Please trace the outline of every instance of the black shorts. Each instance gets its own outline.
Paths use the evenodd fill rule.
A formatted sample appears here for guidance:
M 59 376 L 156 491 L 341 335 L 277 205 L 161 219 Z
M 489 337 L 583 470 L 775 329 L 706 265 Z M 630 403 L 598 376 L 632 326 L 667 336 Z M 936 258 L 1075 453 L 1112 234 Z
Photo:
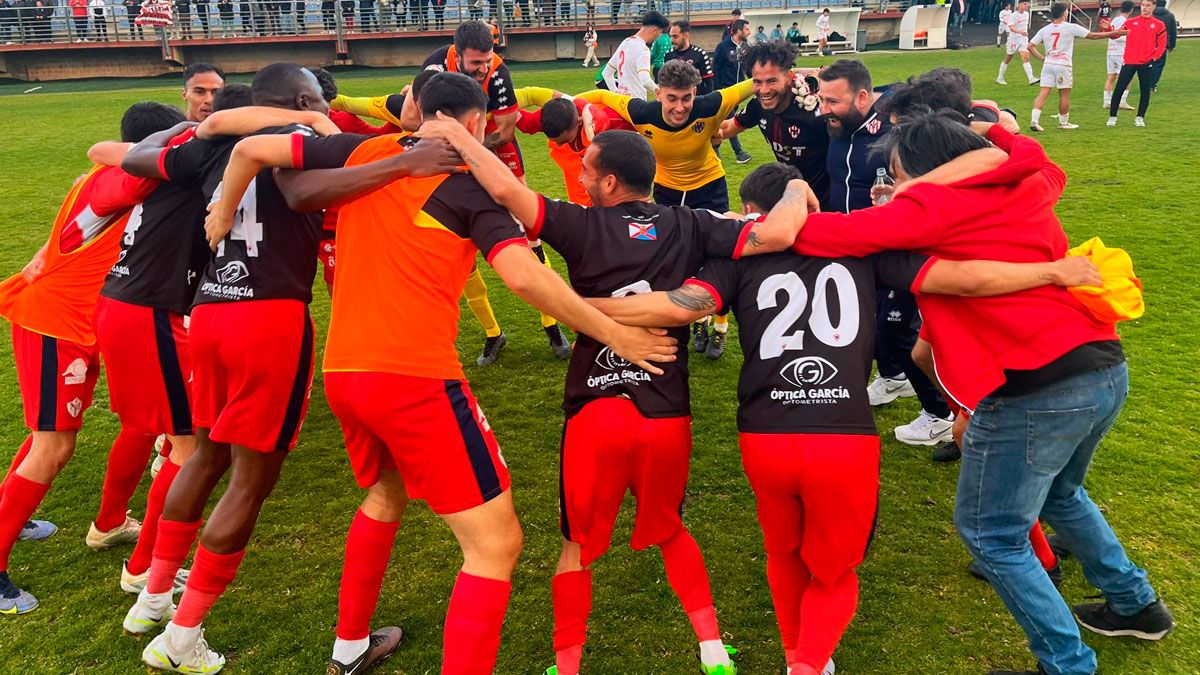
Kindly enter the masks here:
M 691 190 L 681 191 L 655 183 L 653 193 L 654 200 L 657 204 L 670 206 L 675 205 L 685 206 L 694 209 L 707 209 L 723 214 L 729 210 L 729 200 L 726 180 L 724 176 Z

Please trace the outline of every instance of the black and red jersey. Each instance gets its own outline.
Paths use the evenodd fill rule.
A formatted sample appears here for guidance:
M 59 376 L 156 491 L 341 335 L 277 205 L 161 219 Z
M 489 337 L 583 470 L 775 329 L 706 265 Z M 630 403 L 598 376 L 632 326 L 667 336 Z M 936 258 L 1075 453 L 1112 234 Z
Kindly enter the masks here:
M 488 98 L 487 114 L 502 114 L 514 111 L 517 105 L 516 93 L 510 72 L 506 64 L 502 63 L 492 69 L 482 84 L 484 91 Z M 423 63 L 423 67 L 427 69 L 433 67 L 445 71 L 457 71 L 457 66 L 448 63 L 452 46 L 448 45 L 439 49 L 429 56 Z
M 735 120 L 739 126 L 746 129 L 758 127 L 778 161 L 796 167 L 825 207 L 829 192 L 829 178 L 826 165 L 826 158 L 829 141 L 827 126 L 818 109 L 806 110 L 797 98 L 781 111 L 764 110 L 756 97 L 751 99 L 744 110 L 736 115 Z
M 874 348 L 876 286 L 907 290 L 928 258 L 905 252 L 886 252 L 867 258 L 821 258 L 801 256 L 789 252 L 765 255 L 743 260 L 710 259 L 689 283 L 701 285 L 712 293 L 720 309 L 731 308 L 737 319 L 744 360 L 738 384 L 738 429 L 747 433 L 877 434 L 865 390 Z
M 315 276 L 322 218 L 320 213 L 297 213 L 290 209 L 275 182 L 273 169 L 264 169 L 252 180 L 235 213 L 232 230 L 219 245 L 216 254 L 206 266 L 201 277 L 194 304 L 271 299 L 294 299 L 310 303 L 312 284 Z M 219 198 L 222 178 L 237 138 L 223 138 L 210 141 L 194 140 L 164 150 L 159 165 L 164 176 L 175 182 L 200 185 L 206 203 Z M 294 125 L 264 128 L 255 134 L 292 134 L 302 136 L 315 136 L 309 127 Z
M 708 211 L 633 201 L 610 207 L 587 207 L 543 198 L 542 214 L 528 233 L 531 238 L 540 238 L 562 255 L 567 264 L 570 283 L 582 297 L 616 297 L 675 289 L 699 268 L 705 258 L 739 256 L 751 224 L 723 217 Z M 659 364 L 665 374 L 653 375 L 619 357 L 603 344 L 586 335 L 579 334 L 568 368 L 563 408 L 570 416 L 589 401 L 599 398 L 621 396 L 630 398 L 645 417 L 676 417 L 690 414 L 686 349 L 680 349 L 676 362 Z M 687 326 L 671 330 L 671 335 L 685 346 L 688 338 Z

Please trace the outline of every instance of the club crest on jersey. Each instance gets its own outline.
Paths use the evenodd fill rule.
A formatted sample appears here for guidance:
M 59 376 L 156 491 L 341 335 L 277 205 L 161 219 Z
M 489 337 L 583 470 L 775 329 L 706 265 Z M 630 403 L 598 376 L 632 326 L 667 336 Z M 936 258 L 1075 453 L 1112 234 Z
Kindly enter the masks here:
M 878 133 L 882 125 L 881 120 L 877 119 L 873 119 L 867 123 L 866 128 L 869 133 L 874 135 Z
M 66 404 L 67 411 L 71 417 L 76 418 L 82 413 L 83 404 L 80 398 L 77 397 Z
M 653 138 L 652 130 L 646 129 L 641 133 L 647 138 Z
M 819 386 L 828 382 L 837 375 L 838 370 L 830 361 L 818 356 L 805 356 L 793 360 L 784 365 L 780 372 L 781 377 L 797 387 L 812 386 Z
M 789 133 L 793 139 L 798 138 L 800 134 L 801 130 L 798 126 L 794 125 L 790 125 L 788 129 Z
M 650 241 L 655 241 L 657 238 L 656 226 L 652 223 L 644 223 L 632 222 L 628 224 L 630 238 L 635 240 Z
M 697 120 L 693 126 L 692 125 L 692 129 L 696 134 L 702 133 L 705 128 L 705 122 L 702 120 Z

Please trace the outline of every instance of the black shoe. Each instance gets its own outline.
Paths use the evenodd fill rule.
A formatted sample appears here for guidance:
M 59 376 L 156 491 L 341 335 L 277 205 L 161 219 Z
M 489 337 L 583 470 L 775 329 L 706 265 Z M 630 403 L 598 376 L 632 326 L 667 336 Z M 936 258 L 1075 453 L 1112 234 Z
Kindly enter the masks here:
M 1060 563 L 1056 562 L 1055 566 L 1049 570 L 1047 570 L 1047 574 L 1056 588 L 1061 588 L 1063 581 L 1063 574 Z
M 500 335 L 493 337 L 485 337 L 483 351 L 476 361 L 477 366 L 484 366 L 492 364 L 498 359 L 500 351 L 507 345 L 507 339 L 503 331 Z
M 1072 557 L 1072 554 L 1062 541 L 1061 537 L 1056 534 L 1050 534 L 1047 538 L 1048 543 L 1051 550 L 1060 561 Z
M 564 335 L 559 325 L 555 325 L 543 328 L 547 335 L 551 347 L 556 358 L 560 360 L 565 360 L 570 358 L 572 351 L 571 346 Z
M 727 333 L 714 330 L 709 337 L 705 353 L 708 358 L 713 360 L 717 360 L 721 358 L 725 352 L 725 348 Z
M 1099 634 L 1107 636 L 1128 636 L 1157 642 L 1171 632 L 1175 625 L 1173 617 L 1164 603 L 1159 599 L 1130 616 L 1123 616 L 1115 612 L 1108 602 L 1083 604 L 1074 606 L 1073 610 L 1079 623 L 1085 628 Z
M 706 351 L 709 339 L 708 322 L 701 321 L 692 324 L 692 345 L 695 352 L 702 353 Z
M 995 670 L 989 671 L 989 675 L 1046 675 L 1046 672 L 1039 663 L 1036 670 Z
M 941 463 L 947 463 L 957 461 L 962 457 L 961 451 L 957 444 L 952 441 L 950 441 L 943 444 L 934 450 L 931 457 L 933 461 Z
M 366 671 L 392 655 L 398 647 L 403 637 L 403 630 L 398 627 L 385 627 L 370 634 L 369 644 L 365 652 L 349 664 L 344 664 L 332 659 L 330 660 L 326 671 L 328 675 L 357 675 Z

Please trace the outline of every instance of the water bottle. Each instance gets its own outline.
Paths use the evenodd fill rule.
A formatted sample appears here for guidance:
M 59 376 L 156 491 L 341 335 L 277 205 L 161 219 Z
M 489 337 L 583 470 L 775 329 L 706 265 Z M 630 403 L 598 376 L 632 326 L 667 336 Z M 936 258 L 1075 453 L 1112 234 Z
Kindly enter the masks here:
M 895 188 L 895 181 L 887 172 L 885 168 L 879 167 L 876 172 L 876 178 L 871 189 L 872 202 L 876 206 L 882 205 L 890 201 Z

